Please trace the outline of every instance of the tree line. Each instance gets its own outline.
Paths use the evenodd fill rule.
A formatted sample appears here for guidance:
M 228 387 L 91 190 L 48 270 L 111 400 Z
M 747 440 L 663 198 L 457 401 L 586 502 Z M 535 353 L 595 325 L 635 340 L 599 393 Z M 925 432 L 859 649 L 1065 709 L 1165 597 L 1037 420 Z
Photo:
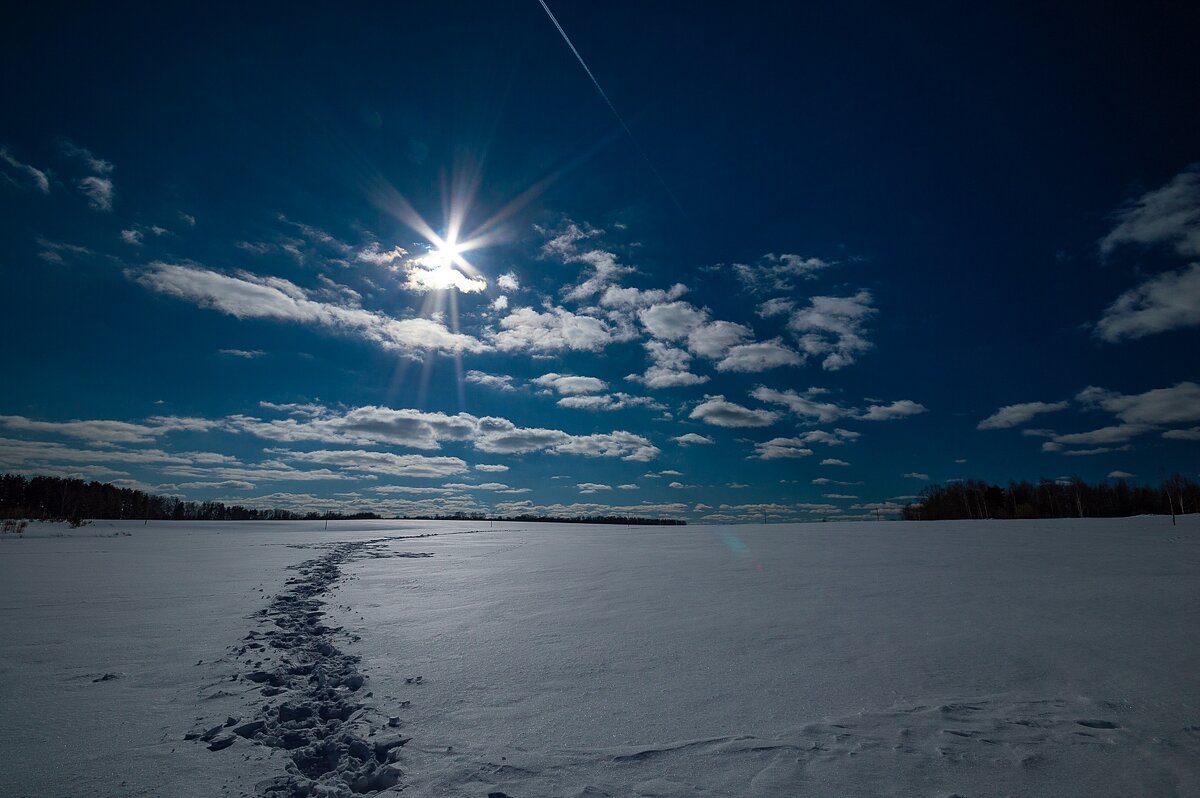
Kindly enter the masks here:
M 1131 484 L 1124 479 L 1090 484 L 1077 479 L 1068 480 L 1010 481 L 1007 488 L 980 480 L 968 480 L 928 486 L 922 492 L 919 500 L 904 507 L 902 513 L 903 520 L 1022 519 L 1084 517 L 1125 517 L 1147 514 L 1180 514 L 1200 512 L 1200 485 L 1181 474 L 1176 474 L 1156 486 Z
M 177 497 L 157 495 L 96 481 L 46 476 L 27 477 L 19 474 L 0 475 L 0 519 L 66 520 L 76 524 L 83 519 L 120 520 L 252 521 L 257 520 L 361 520 L 382 518 L 377 513 L 299 512 L 274 508 L 251 508 L 214 501 L 186 501 Z M 455 513 L 435 516 L 412 516 L 411 520 L 488 520 L 659 525 L 683 525 L 683 520 L 614 516 L 561 517 L 528 515 L 510 516 L 487 516 L 481 513 Z
M 379 518 L 376 513 L 302 513 L 276 508 L 252 508 L 213 501 L 186 501 L 177 497 L 156 495 L 97 481 L 86 482 L 80 479 L 43 476 L 26 477 L 18 474 L 4 474 L 0 479 L 0 518 L 17 518 L 77 521 L 81 519 L 114 520 L 122 519 L 227 521 L 232 520 L 283 520 L 362 519 Z

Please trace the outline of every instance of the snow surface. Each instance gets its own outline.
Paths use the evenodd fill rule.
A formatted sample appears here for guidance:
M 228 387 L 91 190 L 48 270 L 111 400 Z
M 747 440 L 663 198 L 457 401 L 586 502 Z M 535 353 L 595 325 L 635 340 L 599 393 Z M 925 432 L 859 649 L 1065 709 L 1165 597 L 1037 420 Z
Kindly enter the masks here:
M 33 524 L 24 538 L 0 540 L 0 792 L 12 796 L 255 795 L 256 785 L 285 774 L 290 753 L 237 736 L 221 751 L 184 735 L 234 718 L 246 723 L 293 692 L 264 700 L 262 684 L 249 681 L 245 639 L 272 619 L 255 615 L 287 592 L 297 564 L 329 555 L 329 545 L 380 539 L 373 556 L 346 556 L 339 581 L 320 596 L 339 651 L 360 657 L 357 726 L 364 739 L 380 740 L 392 715 L 409 742 L 394 754 L 405 796 L 511 796 L 1060 795 L 1200 795 L 1200 517 L 1101 520 L 655 527 L 417 522 L 257 523 L 100 523 L 79 529 Z M 428 558 L 380 557 L 377 552 L 433 554 Z

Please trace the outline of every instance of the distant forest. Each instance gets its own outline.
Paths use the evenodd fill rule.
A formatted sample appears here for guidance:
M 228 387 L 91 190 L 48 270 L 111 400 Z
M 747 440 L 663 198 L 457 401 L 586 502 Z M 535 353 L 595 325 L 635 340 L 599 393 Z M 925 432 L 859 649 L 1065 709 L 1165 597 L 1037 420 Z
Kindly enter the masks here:
M 1147 514 L 1179 514 L 1200 512 L 1200 485 L 1177 473 L 1156 487 L 1148 485 L 1131 485 L 1123 479 L 1090 485 L 1078 480 L 1042 480 L 1036 484 L 1028 481 L 1010 482 L 1006 488 L 980 480 L 969 480 L 929 486 L 922 491 L 920 500 L 903 508 L 903 519 L 908 520 L 1005 519 L 1124 517 Z
M 382 518 L 372 512 L 351 513 L 315 512 L 302 513 L 274 508 L 258 509 L 212 501 L 202 502 L 185 501 L 176 497 L 155 495 L 96 481 L 44 476 L 27 477 L 17 474 L 4 474 L 0 479 L 0 518 L 46 520 L 64 520 L 76 523 L 84 519 L 109 520 L 201 520 L 205 521 L 282 520 L 357 520 Z M 479 513 L 457 513 L 447 515 L 406 517 L 411 520 L 496 520 L 655 525 L 684 525 L 683 520 L 614 516 L 558 517 L 524 515 L 511 517 L 489 516 Z

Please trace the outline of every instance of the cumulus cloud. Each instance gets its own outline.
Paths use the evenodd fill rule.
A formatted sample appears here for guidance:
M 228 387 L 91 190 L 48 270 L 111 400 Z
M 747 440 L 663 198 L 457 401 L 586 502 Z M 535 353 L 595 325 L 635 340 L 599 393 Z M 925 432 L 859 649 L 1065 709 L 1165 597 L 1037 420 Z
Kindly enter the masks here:
M 475 470 L 488 473 L 497 473 L 509 471 L 508 465 L 496 464 L 476 464 L 474 467 Z
M 115 189 L 112 179 L 93 175 L 81 179 L 78 183 L 79 190 L 87 197 L 92 208 L 102 211 L 111 211 Z
M 824 393 L 823 389 L 811 388 L 803 394 L 790 389 L 781 391 L 758 385 L 751 393 L 752 397 L 761 401 L 782 405 L 795 414 L 815 419 L 820 422 L 830 422 L 842 417 L 855 415 L 857 411 L 851 408 L 844 408 L 834 403 L 817 401 L 814 397 Z
M 65 139 L 59 139 L 58 144 L 60 152 L 66 157 L 77 160 L 84 164 L 87 169 L 98 175 L 110 174 L 115 168 L 113 164 L 105 159 L 97 157 L 89 150 Z
M 707 321 L 707 313 L 686 302 L 678 301 L 652 305 L 638 312 L 638 317 L 642 324 L 650 335 L 661 340 L 674 341 L 688 337 L 691 332 Z
M 1121 294 L 1104 312 L 1094 329 L 1095 335 L 1105 341 L 1113 343 L 1126 339 L 1137 339 L 1151 334 L 1200 325 L 1200 263 L 1194 263 L 1182 269 L 1165 273 L 1148 279 L 1140 285 Z
M 612 490 L 612 486 L 600 483 L 585 482 L 576 484 L 580 494 L 593 494 L 602 491 L 608 491 Z
M 800 365 L 804 359 L 801 355 L 784 345 L 780 339 L 736 346 L 730 349 L 717 365 L 718 371 L 743 372 L 759 372 L 783 366 Z
M 61 422 L 40 421 L 17 415 L 2 415 L 0 419 L 0 425 L 22 432 L 47 433 L 84 440 L 96 444 L 131 444 L 148 443 L 171 432 L 178 431 L 204 432 L 222 426 L 222 422 L 189 417 L 155 416 L 142 423 L 98 419 L 94 420 L 76 420 Z
M 810 356 L 823 357 L 822 365 L 825 370 L 836 370 L 854 363 L 857 357 L 872 347 L 866 336 L 866 324 L 877 312 L 872 305 L 873 297 L 869 291 L 862 290 L 850 297 L 816 296 L 811 298 L 808 306 L 794 311 L 788 321 L 788 326 L 797 336 L 801 349 Z
M 979 422 L 976 428 L 981 430 L 1011 428 L 1025 423 L 1038 414 L 1059 411 L 1068 408 L 1068 402 L 1064 401 L 1050 403 L 1037 401 L 1039 402 L 1021 403 L 1003 406 L 990 416 Z
M 714 440 L 707 436 L 695 433 L 688 433 L 671 438 L 681 446 L 714 444 Z
M 1147 192 L 1114 214 L 1117 225 L 1100 242 L 1100 250 L 1103 256 L 1109 256 L 1115 248 L 1123 244 L 1150 245 L 1168 245 L 1184 256 L 1200 255 L 1200 164 L 1193 164 L 1159 188 Z
M 37 238 L 37 243 L 42 249 L 37 255 L 42 259 L 50 263 L 61 264 L 65 262 L 65 257 L 87 257 L 96 254 L 86 247 L 60 242 L 56 242 L 41 238 Z
M 1052 441 L 1058 444 L 1075 445 L 1095 445 L 1102 444 L 1123 443 L 1154 429 L 1152 426 L 1143 424 L 1123 424 L 1098 429 L 1087 432 L 1056 435 Z
M 702 324 L 691 329 L 687 336 L 687 347 L 693 354 L 713 360 L 725 357 L 732 348 L 750 342 L 754 336 L 752 330 L 744 325 L 725 321 L 713 321 Z
M 351 304 L 315 300 L 310 292 L 282 278 L 264 277 L 241 271 L 231 276 L 197 266 L 154 262 L 143 270 L 126 270 L 126 276 L 146 288 L 242 319 L 261 318 L 309 325 L 360 338 L 384 348 L 412 355 L 428 351 L 447 353 L 485 351 L 488 346 L 472 336 L 450 331 L 442 322 L 426 318 L 397 319 Z
M 535 378 L 531 382 L 550 391 L 567 396 L 597 393 L 604 390 L 608 387 L 606 382 L 595 377 L 567 375 L 551 372 Z
M 706 383 L 710 378 L 704 375 L 698 375 L 688 370 L 692 359 L 691 354 L 684 350 L 658 341 L 650 341 L 643 344 L 653 363 L 642 375 L 632 374 L 624 378 L 634 382 L 639 382 L 652 389 L 676 387 Z
M 869 421 L 883 421 L 899 419 L 927 412 L 927 408 L 921 404 L 910 400 L 898 400 L 886 405 L 870 405 L 858 418 Z
M 0 148 L 0 160 L 9 166 L 24 174 L 42 194 L 50 193 L 49 177 L 46 171 L 40 170 L 29 164 L 21 162 L 10 154 L 7 148 Z
M 602 307 L 627 311 L 631 311 L 676 300 L 689 290 L 685 285 L 677 283 L 669 289 L 642 289 L 612 285 L 606 288 L 599 301 Z
M 513 384 L 513 377 L 509 375 L 493 375 L 477 370 L 469 370 L 465 373 L 464 378 L 467 382 L 481 385 L 503 391 L 512 391 L 517 390 Z
M 355 260 L 383 267 L 394 267 L 397 261 L 401 262 L 408 254 L 407 250 L 395 245 L 391 250 L 384 250 L 378 242 L 372 242 L 354 254 Z
M 549 353 L 567 350 L 586 351 L 598 351 L 620 338 L 606 322 L 592 316 L 575 314 L 561 307 L 553 307 L 543 314 L 525 306 L 514 311 L 499 321 L 500 331 L 492 333 L 492 340 L 495 346 L 502 351 L 526 351 L 536 353 Z
M 476 293 L 484 291 L 487 287 L 487 280 L 481 277 L 468 275 L 454 264 L 451 259 L 437 252 L 432 252 L 423 256 L 410 259 L 404 263 L 403 268 L 406 278 L 404 287 L 408 290 L 420 293 L 454 289 L 463 293 Z
M 1075 399 L 1086 406 L 1099 408 L 1112 413 L 1127 424 L 1165 425 L 1200 421 L 1200 384 L 1185 381 L 1168 388 L 1154 389 L 1141 394 L 1125 395 L 1094 386 L 1090 386 L 1079 393 Z
M 711 425 L 731 428 L 760 427 L 768 426 L 778 420 L 780 414 L 769 410 L 751 409 L 726 400 L 723 395 L 710 395 L 692 410 L 689 417 Z
M 826 458 L 820 462 L 820 465 L 825 466 L 850 466 L 851 464 L 843 460 L 832 458 Z
M 358 449 L 354 450 L 323 450 L 304 452 L 289 451 L 276 453 L 285 461 L 337 466 L 342 469 L 400 477 L 423 478 L 439 478 L 465 472 L 468 466 L 461 458 L 441 456 L 432 457 L 414 454 L 399 454 Z
M 813 454 L 812 449 L 805 447 L 805 443 L 802 438 L 792 438 L 779 437 L 763 442 L 755 443 L 755 452 L 752 457 L 756 459 L 768 460 L 798 458 L 807 457 Z
M 518 277 L 514 272 L 510 271 L 499 276 L 496 280 L 496 285 L 501 291 L 510 292 L 519 290 L 520 284 Z
M 769 253 L 761 257 L 755 264 L 734 263 L 732 267 L 735 274 L 750 291 L 758 293 L 776 291 L 794 291 L 798 281 L 815 279 L 818 272 L 831 266 L 830 262 L 814 257 L 806 257 L 788 253 L 781 254 Z
M 636 396 L 621 392 L 609 394 L 567 395 L 559 399 L 556 403 L 560 407 L 579 409 L 608 411 L 617 410 L 633 407 L 646 407 L 652 409 L 665 409 L 665 406 L 649 397 Z

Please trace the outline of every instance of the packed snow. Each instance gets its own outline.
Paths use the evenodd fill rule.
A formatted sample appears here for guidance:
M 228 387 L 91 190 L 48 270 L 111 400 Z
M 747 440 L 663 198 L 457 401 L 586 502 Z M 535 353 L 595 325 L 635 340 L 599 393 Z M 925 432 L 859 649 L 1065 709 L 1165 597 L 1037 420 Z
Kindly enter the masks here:
M 405 521 L 208 523 L 99 522 L 77 529 L 42 523 L 0 541 L 0 794 L 8 796 L 280 796 L 356 794 L 426 796 L 813 796 L 1200 795 L 1200 516 L 1093 520 L 656 527 Z

